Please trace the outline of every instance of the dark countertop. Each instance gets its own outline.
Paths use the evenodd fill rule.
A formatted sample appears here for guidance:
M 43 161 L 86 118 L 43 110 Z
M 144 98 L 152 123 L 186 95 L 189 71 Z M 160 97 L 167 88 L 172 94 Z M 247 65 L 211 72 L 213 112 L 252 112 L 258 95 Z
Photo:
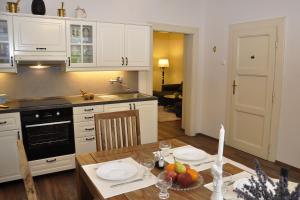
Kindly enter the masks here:
M 120 103 L 132 102 L 145 101 L 157 100 L 156 97 L 140 93 L 133 92 L 131 93 L 105 94 L 96 94 L 93 100 L 85 100 L 79 95 L 74 96 L 58 97 L 52 97 L 36 99 L 29 99 L 15 100 L 9 101 L 3 105 L 9 106 L 8 108 L 0 109 L 0 114 L 4 113 L 8 113 L 26 111 L 34 110 L 49 109 L 55 108 L 74 107 L 84 106 L 97 105 L 111 104 Z

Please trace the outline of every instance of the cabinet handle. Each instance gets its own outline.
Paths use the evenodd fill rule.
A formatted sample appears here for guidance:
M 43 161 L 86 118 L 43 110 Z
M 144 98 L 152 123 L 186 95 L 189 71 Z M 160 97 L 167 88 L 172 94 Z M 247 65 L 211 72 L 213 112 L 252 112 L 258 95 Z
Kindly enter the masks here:
M 12 66 L 13 68 L 14 64 L 13 56 L 10 57 L 11 66 Z
M 126 56 L 126 66 L 128 66 L 128 58 Z
M 95 109 L 92 108 L 90 109 L 84 109 L 85 112 L 93 111 Z
M 46 48 L 36 48 L 37 51 L 46 51 Z
M 2 121 L 4 122 L 0 122 L 0 126 L 1 125 L 7 124 L 7 121 Z
M 56 162 L 56 158 L 51 160 L 46 160 L 47 163 L 51 163 Z
M 132 106 L 133 105 L 129 104 L 130 108 L 130 110 L 132 110 Z
M 124 57 L 122 57 L 122 66 L 124 66 Z
M 18 133 L 17 137 L 18 135 L 18 140 L 22 139 L 20 137 L 20 132 L 18 130 L 17 135 Z
M 85 128 L 86 131 L 91 131 L 95 130 L 95 128 Z
M 92 116 L 90 117 L 83 117 L 86 119 L 93 119 L 95 117 Z
M 92 138 L 85 138 L 86 141 L 91 141 L 95 140 L 95 137 L 90 137 Z
M 71 61 L 69 56 L 68 58 L 68 66 L 72 65 L 71 64 Z
M 136 106 L 134 102 L 133 107 L 134 105 L 134 110 L 136 110 Z

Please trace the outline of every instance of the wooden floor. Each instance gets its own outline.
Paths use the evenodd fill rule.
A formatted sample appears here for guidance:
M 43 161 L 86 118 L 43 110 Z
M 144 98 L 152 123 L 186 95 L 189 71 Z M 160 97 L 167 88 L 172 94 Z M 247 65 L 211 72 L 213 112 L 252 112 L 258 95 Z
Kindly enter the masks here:
M 38 177 L 34 178 L 35 183 L 41 200 L 76 200 L 76 194 L 75 171 L 71 169 L 71 171 L 62 172 Z M 216 154 L 217 152 L 218 141 L 203 135 L 198 135 L 195 137 L 191 137 L 185 136 L 183 130 L 181 130 L 181 121 L 175 121 L 171 122 L 159 122 L 159 140 L 167 139 L 175 137 L 187 143 L 202 149 L 211 154 Z M 25 196 L 24 189 L 22 181 L 14 181 L 12 182 L 0 184 L 0 200 L 21 200 L 26 199 Z M 229 158 L 252 168 L 254 167 L 253 161 L 256 157 L 227 146 L 225 146 L 224 155 Z M 282 165 L 277 163 L 273 163 L 259 159 L 263 168 L 267 174 L 274 177 L 278 176 L 280 169 Z M 289 167 L 289 179 L 292 181 L 300 182 L 300 170 Z

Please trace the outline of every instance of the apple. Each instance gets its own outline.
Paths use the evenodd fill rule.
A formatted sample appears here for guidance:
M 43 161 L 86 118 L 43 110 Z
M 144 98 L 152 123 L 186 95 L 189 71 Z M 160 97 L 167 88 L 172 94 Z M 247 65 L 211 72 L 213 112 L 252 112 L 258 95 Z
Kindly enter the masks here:
M 175 171 L 180 174 L 182 174 L 186 173 L 186 168 L 182 163 L 178 162 L 176 162 L 175 165 Z
M 172 179 L 172 182 L 175 182 L 177 178 L 177 173 L 174 171 L 167 171 L 167 177 Z
M 189 186 L 193 183 L 192 177 L 191 175 L 187 173 L 182 173 L 184 174 L 179 174 L 177 177 L 177 183 L 183 188 L 185 188 Z

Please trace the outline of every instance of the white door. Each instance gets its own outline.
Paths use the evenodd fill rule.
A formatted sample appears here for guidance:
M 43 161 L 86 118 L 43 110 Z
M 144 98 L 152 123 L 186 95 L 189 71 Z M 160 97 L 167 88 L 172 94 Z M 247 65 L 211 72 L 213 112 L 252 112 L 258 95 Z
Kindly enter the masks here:
M 106 67 L 113 66 L 122 66 L 125 64 L 124 51 L 124 25 L 122 24 L 104 23 L 98 23 L 98 29 L 97 27 L 98 37 L 98 41 L 97 45 L 98 49 L 98 66 L 102 66 Z
M 17 130 L 13 130 L 11 131 L 6 131 L 0 132 L 0 161 L 1 159 L 0 166 L 0 182 L 3 182 L 16 179 L 21 178 L 19 168 L 19 160 L 17 144 L 18 132 Z
M 134 105 L 135 109 L 139 110 L 140 127 L 141 135 L 141 142 L 142 144 L 153 143 L 158 141 L 158 115 L 157 110 L 158 112 L 157 105 L 157 101 L 145 101 L 141 102 L 135 102 Z
M 149 26 L 127 25 L 125 27 L 125 65 L 128 66 L 140 67 L 145 66 L 150 66 L 150 28 Z
M 16 72 L 16 66 L 14 61 L 13 46 L 13 34 L 12 21 L 12 17 L 10 16 L 0 15 L 0 72 Z
M 13 17 L 14 31 L 14 42 L 15 51 L 22 51 L 41 52 L 45 51 L 50 52 L 65 52 L 66 48 L 65 37 L 66 39 L 65 26 L 65 20 L 51 19 L 44 19 L 32 17 Z
M 262 158 L 267 159 L 270 139 L 270 131 L 272 107 L 272 100 L 274 84 L 274 80 L 277 32 L 276 25 L 271 24 L 259 23 L 236 25 L 231 26 L 231 57 L 232 59 L 230 71 L 232 79 L 232 92 L 230 118 L 229 144 L 236 148 Z
M 68 67 L 73 68 L 85 68 L 96 67 L 97 63 L 96 56 L 96 47 L 97 41 L 96 30 L 97 26 L 96 22 L 76 21 L 67 21 L 66 25 L 67 27 L 67 47 L 68 63 Z

